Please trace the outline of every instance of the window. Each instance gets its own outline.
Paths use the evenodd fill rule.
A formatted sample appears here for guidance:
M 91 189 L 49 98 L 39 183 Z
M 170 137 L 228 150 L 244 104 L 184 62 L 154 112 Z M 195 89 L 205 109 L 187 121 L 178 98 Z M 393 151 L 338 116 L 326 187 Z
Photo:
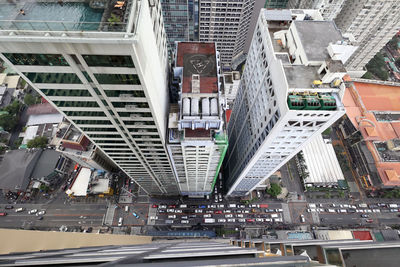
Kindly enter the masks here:
M 62 83 L 77 84 L 82 83 L 81 81 L 75 73 L 24 73 L 27 77 L 30 80 L 34 83 Z
M 100 84 L 126 84 L 139 85 L 141 84 L 138 75 L 134 74 L 94 74 L 97 80 Z
M 30 65 L 53 66 L 69 66 L 69 65 L 65 59 L 61 54 L 36 54 L 14 53 L 3 53 L 3 54 L 12 64 L 17 65 Z
M 90 92 L 87 90 L 74 90 L 56 89 L 41 89 L 41 90 L 45 95 L 50 96 L 68 96 L 66 97 L 73 96 L 91 96 Z
M 129 56 L 109 55 L 82 55 L 88 66 L 93 66 L 114 67 L 129 67 L 134 68 L 134 64 L 131 57 Z

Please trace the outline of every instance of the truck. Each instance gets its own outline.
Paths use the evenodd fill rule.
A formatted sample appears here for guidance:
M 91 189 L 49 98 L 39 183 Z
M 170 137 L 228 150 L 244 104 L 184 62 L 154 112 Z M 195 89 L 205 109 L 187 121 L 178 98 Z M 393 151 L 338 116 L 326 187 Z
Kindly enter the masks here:
M 204 223 L 215 223 L 215 219 L 213 218 L 205 218 L 204 221 Z

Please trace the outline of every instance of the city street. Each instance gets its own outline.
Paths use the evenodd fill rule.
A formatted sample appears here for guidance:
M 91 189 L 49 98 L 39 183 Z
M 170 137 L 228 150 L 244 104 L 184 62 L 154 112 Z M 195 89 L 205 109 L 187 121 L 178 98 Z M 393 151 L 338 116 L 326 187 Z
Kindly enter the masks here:
M 13 209 L 5 210 L 3 206 L 1 209 L 8 213 L 7 216 L 0 216 L 0 228 L 30 228 L 35 227 L 42 228 L 58 228 L 62 225 L 69 226 L 80 226 L 84 227 L 95 226 L 101 226 L 106 209 L 106 206 L 102 204 L 80 204 L 66 205 L 60 204 L 48 206 L 49 205 L 35 204 L 20 204 L 16 205 L 15 204 Z M 46 214 L 42 215 L 43 219 L 39 221 L 39 216 L 28 214 L 28 210 L 36 209 L 39 211 L 45 210 Z M 23 207 L 25 210 L 21 212 L 15 212 L 15 209 Z

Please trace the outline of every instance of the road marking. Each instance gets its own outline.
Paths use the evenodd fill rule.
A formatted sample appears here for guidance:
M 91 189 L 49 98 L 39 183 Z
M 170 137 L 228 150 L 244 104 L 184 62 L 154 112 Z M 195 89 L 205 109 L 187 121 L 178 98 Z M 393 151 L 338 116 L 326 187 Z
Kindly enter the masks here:
M 62 217 L 66 217 L 71 216 L 69 217 L 76 216 L 85 216 L 83 217 L 87 216 L 85 217 L 92 216 L 101 216 L 101 217 L 105 214 L 47 214 L 46 218 L 47 217 L 51 216 Z

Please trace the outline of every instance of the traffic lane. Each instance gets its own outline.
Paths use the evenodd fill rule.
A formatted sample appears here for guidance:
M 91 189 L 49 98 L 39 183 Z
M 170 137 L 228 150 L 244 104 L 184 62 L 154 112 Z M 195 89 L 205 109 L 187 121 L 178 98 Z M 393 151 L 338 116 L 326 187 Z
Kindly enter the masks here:
M 363 218 L 358 214 L 352 213 L 353 214 L 337 213 L 319 213 L 320 223 L 321 224 L 330 224 L 347 225 L 360 224 Z
M 149 205 L 147 204 L 143 205 L 143 204 L 139 205 L 135 204 L 131 205 L 127 204 L 125 205 L 118 205 L 115 211 L 114 215 L 113 226 L 117 226 L 119 218 L 123 218 L 123 226 L 142 226 L 146 224 L 147 222 L 148 215 L 149 209 Z M 135 213 L 139 218 L 132 214 Z M 126 211 L 126 207 L 128 207 L 128 211 Z

